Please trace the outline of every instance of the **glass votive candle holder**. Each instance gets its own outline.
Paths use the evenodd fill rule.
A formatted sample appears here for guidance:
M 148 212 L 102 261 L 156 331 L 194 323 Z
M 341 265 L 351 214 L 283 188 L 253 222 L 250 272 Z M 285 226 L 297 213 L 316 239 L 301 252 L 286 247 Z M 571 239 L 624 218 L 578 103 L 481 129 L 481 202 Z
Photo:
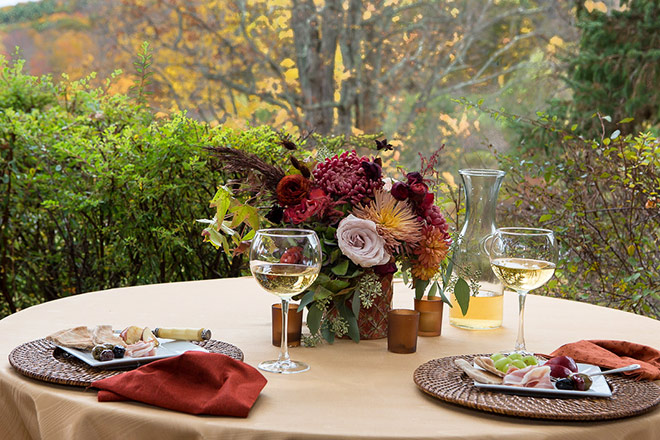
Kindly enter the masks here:
M 287 343 L 288 347 L 295 347 L 300 346 L 301 340 L 302 323 L 303 313 L 298 313 L 298 304 L 289 304 L 287 323 Z M 282 308 L 281 303 L 272 304 L 272 344 L 277 347 L 281 347 L 282 315 Z
M 388 312 L 388 351 L 395 353 L 413 353 L 416 351 L 420 312 L 419 311 L 404 309 L 394 309 Z
M 425 296 L 421 299 L 414 299 L 414 308 L 420 312 L 419 327 L 418 336 L 437 336 L 441 335 L 443 310 L 443 300 L 439 297 L 435 297 L 429 298 Z

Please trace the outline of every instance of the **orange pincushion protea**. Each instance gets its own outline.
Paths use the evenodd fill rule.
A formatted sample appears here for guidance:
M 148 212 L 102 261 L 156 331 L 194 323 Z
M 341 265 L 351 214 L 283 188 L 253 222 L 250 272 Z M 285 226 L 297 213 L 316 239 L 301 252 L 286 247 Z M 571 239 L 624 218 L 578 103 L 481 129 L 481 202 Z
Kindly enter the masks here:
M 448 252 L 450 244 L 446 238 L 445 233 L 439 228 L 429 226 L 425 226 L 422 231 L 422 239 L 418 247 L 413 251 L 417 256 L 417 260 L 413 263 L 412 270 L 412 274 L 416 277 L 423 280 L 427 280 L 434 276 L 439 270 L 441 264 Z

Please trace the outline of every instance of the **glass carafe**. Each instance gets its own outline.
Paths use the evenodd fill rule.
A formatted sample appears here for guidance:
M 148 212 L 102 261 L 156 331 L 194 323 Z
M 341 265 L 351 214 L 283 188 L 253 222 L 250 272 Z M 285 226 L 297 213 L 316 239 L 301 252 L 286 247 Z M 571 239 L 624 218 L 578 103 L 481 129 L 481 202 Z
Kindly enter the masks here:
M 449 315 L 450 324 L 456 327 L 474 330 L 494 329 L 500 327 L 502 323 L 503 299 L 504 286 L 491 270 L 489 258 L 483 247 L 483 240 L 496 231 L 495 214 L 498 194 L 505 172 L 499 170 L 481 169 L 464 169 L 459 171 L 463 184 L 465 195 L 465 220 L 454 248 L 452 259 L 453 263 L 452 284 L 461 276 L 470 286 L 470 299 L 467 312 L 464 316 L 451 288 L 451 307 Z

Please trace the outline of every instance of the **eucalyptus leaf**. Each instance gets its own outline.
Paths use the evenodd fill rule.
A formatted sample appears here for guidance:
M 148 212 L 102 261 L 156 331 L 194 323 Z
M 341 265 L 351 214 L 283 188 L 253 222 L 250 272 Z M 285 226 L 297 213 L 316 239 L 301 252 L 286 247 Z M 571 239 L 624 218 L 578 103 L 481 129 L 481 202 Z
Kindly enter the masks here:
M 456 283 L 454 290 L 454 294 L 459 305 L 461 309 L 463 316 L 465 316 L 468 310 L 470 299 L 470 288 L 467 282 L 463 278 L 459 278 Z
M 338 276 L 345 276 L 348 270 L 349 264 L 348 260 L 342 260 L 342 261 L 331 268 L 331 270 L 334 274 Z
M 335 280 L 331 280 L 324 284 L 324 287 L 336 293 L 337 292 L 350 286 L 350 282 L 344 280 L 334 279 Z
M 321 328 L 321 334 L 324 339 L 330 344 L 333 344 L 335 339 L 335 333 L 331 332 L 328 326 L 323 326 L 323 328 Z
M 352 310 L 347 307 L 345 303 L 343 303 L 338 305 L 338 309 L 340 316 L 346 320 L 348 324 L 348 336 L 355 342 L 359 342 L 359 329 L 356 318 Z
M 447 287 L 449 283 L 453 269 L 453 261 L 450 257 L 448 264 L 443 276 L 443 290 L 447 289 Z
M 449 300 L 445 294 L 445 293 L 444 289 L 439 289 L 439 293 L 441 297 L 443 302 L 448 305 L 449 305 L 450 308 L 453 307 L 450 300 Z
M 311 334 L 314 335 L 318 332 L 321 325 L 321 319 L 323 315 L 323 311 L 316 305 L 312 305 L 309 309 L 307 317 L 307 325 L 309 329 Z
M 330 297 L 334 295 L 333 291 L 328 289 L 323 285 L 317 285 L 314 290 L 314 296 L 316 300 L 324 299 Z
M 314 300 L 315 291 L 313 290 L 308 290 L 303 296 L 298 305 L 298 311 L 302 311 L 304 307 L 313 302 Z
M 364 273 L 364 270 L 359 268 L 355 270 L 350 274 L 348 274 L 342 277 L 346 278 L 354 278 L 360 276 Z
M 355 289 L 355 291 L 352 297 L 352 310 L 355 317 L 359 316 L 360 308 L 361 304 L 360 297 L 359 298 L 360 293 L 359 289 Z
M 416 279 L 415 282 L 415 298 L 419 300 L 423 297 L 425 291 L 429 283 L 429 280 L 424 280 Z
M 427 295 L 430 298 L 434 298 L 438 289 L 438 285 L 437 281 L 436 281 L 432 283 Z

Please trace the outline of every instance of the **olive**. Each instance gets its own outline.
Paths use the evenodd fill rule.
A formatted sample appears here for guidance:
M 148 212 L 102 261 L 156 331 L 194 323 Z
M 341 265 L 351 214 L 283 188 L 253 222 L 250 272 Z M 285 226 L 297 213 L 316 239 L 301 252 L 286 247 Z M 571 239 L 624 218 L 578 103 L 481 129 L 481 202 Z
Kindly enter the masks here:
M 575 385 L 571 378 L 562 378 L 564 379 L 557 380 L 555 384 L 556 388 L 562 390 L 573 390 L 575 389 Z
M 112 350 L 115 358 L 120 359 L 124 357 L 126 349 L 124 347 L 120 345 L 115 345 Z
M 102 361 L 109 361 L 114 359 L 114 355 L 112 350 L 106 349 L 100 353 L 99 360 Z
M 570 376 L 570 380 L 571 379 L 575 385 L 575 389 L 579 391 L 587 391 L 592 384 L 592 380 L 588 375 L 581 373 L 575 373 Z
M 106 350 L 105 346 L 103 345 L 96 345 L 92 350 L 92 357 L 96 360 L 100 360 L 100 355 L 102 351 Z

